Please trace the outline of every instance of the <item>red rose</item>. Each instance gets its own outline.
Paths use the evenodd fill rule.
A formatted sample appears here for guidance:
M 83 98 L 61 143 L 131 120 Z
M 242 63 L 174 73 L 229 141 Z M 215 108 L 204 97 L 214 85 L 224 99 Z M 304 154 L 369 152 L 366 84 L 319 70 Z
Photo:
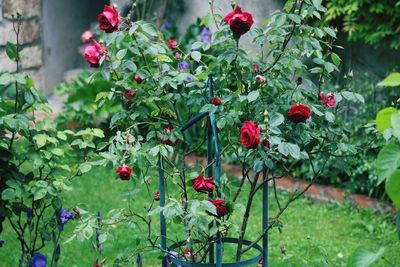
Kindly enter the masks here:
M 107 55 L 107 48 L 105 45 L 101 45 L 94 39 L 92 39 L 93 43 L 94 44 L 87 45 L 84 50 L 84 56 L 87 61 L 90 65 L 92 67 L 99 67 L 100 61 L 102 57 L 102 56 Z
M 255 124 L 251 121 L 245 121 L 242 127 L 241 128 L 240 142 L 247 148 L 257 148 L 260 143 L 260 130 L 259 126 Z
M 176 40 L 168 40 L 167 42 L 169 49 L 170 49 L 172 50 L 177 48 L 178 46 L 178 44 Z
M 93 267 L 101 267 L 101 265 L 97 263 L 98 264 L 94 264 Z
M 139 84 L 141 84 L 143 80 L 142 79 L 138 74 L 135 74 L 134 76 L 134 80 Z
M 155 201 L 159 201 L 160 199 L 160 193 L 157 191 L 154 195 L 154 199 Z
M 172 125 L 164 125 L 162 131 L 162 135 L 160 139 L 160 142 L 163 144 L 173 146 L 177 143 L 179 139 L 177 138 L 172 142 L 170 137 L 172 132 L 174 128 Z
M 214 200 L 213 199 L 209 199 L 209 203 L 210 202 L 216 207 L 217 215 L 220 217 L 227 215 L 229 213 L 229 209 L 226 205 L 225 200 L 218 199 Z
M 219 97 L 215 97 L 211 99 L 210 103 L 217 106 L 221 105 L 222 103 L 221 99 Z
M 258 267 L 262 267 L 263 265 L 263 261 L 264 263 L 263 259 L 260 259 L 258 262 Z
M 321 101 L 323 106 L 326 107 L 331 107 L 335 105 L 336 103 L 336 101 L 334 97 L 334 93 L 332 92 L 330 92 L 325 95 L 323 94 L 325 93 L 321 92 L 320 91 L 319 98 Z
M 306 121 L 311 115 L 311 109 L 306 105 L 299 103 L 297 104 L 293 104 L 288 112 L 288 119 L 293 122 L 296 123 L 301 123 Z
M 88 43 L 94 36 L 93 37 L 93 32 L 90 30 L 86 30 L 86 31 L 82 33 L 81 37 L 81 41 L 84 43 Z
M 260 75 L 256 75 L 256 80 L 257 80 L 259 84 L 264 84 L 266 82 L 266 78 L 264 76 Z
M 257 74 L 259 72 L 260 68 L 258 64 L 254 64 L 253 67 L 254 70 Z
M 121 180 L 129 180 L 131 176 L 132 172 L 132 169 L 128 166 L 124 164 L 117 168 L 116 173 L 118 173 Z
M 125 90 L 124 92 L 124 96 L 127 101 L 131 101 L 131 100 L 134 96 L 136 94 L 137 90 Z
M 192 184 L 193 189 L 197 191 L 198 192 L 204 192 L 202 193 L 208 192 L 212 192 L 214 189 L 215 184 L 212 177 L 206 178 L 201 175 L 200 175 L 193 180 L 193 186 Z
M 265 138 L 262 142 L 263 146 L 264 146 L 268 148 L 270 148 L 270 144 L 267 138 Z
M 105 4 L 103 12 L 98 15 L 98 20 L 100 29 L 103 30 L 108 33 L 111 33 L 117 30 L 120 23 L 120 17 L 117 9 L 113 6 L 112 7 Z
M 249 31 L 250 29 L 253 24 L 253 18 L 251 14 L 247 12 L 242 12 L 241 8 L 237 5 L 234 11 L 227 14 L 224 18 L 225 23 L 229 25 L 231 30 L 236 38 L 238 38 L 242 35 Z

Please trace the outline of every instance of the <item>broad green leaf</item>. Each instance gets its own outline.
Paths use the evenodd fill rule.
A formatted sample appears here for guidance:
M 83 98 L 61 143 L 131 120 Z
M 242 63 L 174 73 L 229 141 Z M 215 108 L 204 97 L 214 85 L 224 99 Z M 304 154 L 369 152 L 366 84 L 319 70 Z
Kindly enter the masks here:
M 90 171 L 92 167 L 93 166 L 89 163 L 84 163 L 79 166 L 79 171 L 80 169 L 81 173 L 85 173 Z
M 9 73 L 3 73 L 2 75 L 1 73 L 0 80 L 0 85 L 7 85 L 11 83 L 12 81 L 12 75 Z
M 331 58 L 333 62 L 336 66 L 339 66 L 341 62 L 341 61 L 340 57 L 336 54 L 335 53 L 331 53 Z
M 384 86 L 393 87 L 400 86 L 400 73 L 398 72 L 394 73 L 392 73 L 382 81 L 377 84 L 377 86 Z
M 336 38 L 336 33 L 332 28 L 328 27 L 324 27 L 324 31 L 329 35 L 334 38 Z M 335 55 L 337 56 L 336 53 Z M 334 54 L 333 52 L 332 54 Z
M 400 170 L 398 169 L 399 170 L 395 170 L 392 174 L 386 181 L 386 183 L 385 188 L 388 195 L 396 206 L 398 208 L 400 208 Z
M 40 148 L 46 145 L 47 141 L 47 138 L 48 136 L 44 134 L 38 134 L 33 137 L 33 139 L 36 143 L 38 147 L 39 148 Z
M 18 57 L 18 53 L 16 44 L 12 44 L 14 43 L 7 42 L 6 47 L 6 53 L 9 58 L 15 62 Z
M 120 60 L 124 58 L 127 53 L 127 49 L 121 49 L 123 50 L 119 50 L 116 55 L 117 59 Z
M 393 129 L 393 135 L 399 139 L 400 141 L 400 113 L 399 111 L 393 114 L 392 113 L 391 120 L 391 125 Z
M 191 51 L 191 56 L 193 59 L 194 60 L 197 62 L 199 62 L 201 59 L 201 53 L 197 51 L 193 51 L 192 53 Z
M 400 145 L 392 143 L 385 146 L 379 153 L 376 161 L 377 173 L 377 174 L 379 178 L 379 184 L 390 177 L 399 167 L 400 165 Z
M 384 248 L 380 248 L 379 250 L 375 252 L 371 249 L 369 247 L 363 246 L 359 246 L 350 257 L 348 263 L 347 267 L 366 267 L 370 266 L 374 263 L 381 258 L 384 252 Z
M 141 26 L 142 30 L 146 33 L 151 36 L 155 36 L 154 37 L 158 35 L 157 30 L 151 23 L 146 23 L 142 25 Z
M 276 127 L 280 125 L 284 122 L 284 116 L 280 113 L 273 113 L 272 115 L 271 113 L 269 125 L 272 129 L 272 127 Z
M 376 120 L 377 127 L 379 132 L 382 133 L 387 129 L 391 127 L 391 116 L 397 112 L 397 109 L 396 109 L 392 107 L 388 107 L 390 108 L 385 108 L 381 110 L 377 113 Z
M 45 197 L 47 193 L 47 188 L 39 188 L 38 190 L 34 192 L 34 200 L 39 200 Z
M 15 190 L 11 188 L 9 188 L 5 189 L 2 193 L 1 198 L 4 200 L 10 200 L 14 198 L 15 196 Z
M 329 122 L 333 123 L 335 120 L 335 115 L 331 112 L 330 111 L 326 111 L 325 114 L 325 119 Z
M 248 101 L 248 102 L 252 102 L 256 100 L 259 96 L 260 95 L 259 91 L 253 91 L 249 93 L 247 97 Z

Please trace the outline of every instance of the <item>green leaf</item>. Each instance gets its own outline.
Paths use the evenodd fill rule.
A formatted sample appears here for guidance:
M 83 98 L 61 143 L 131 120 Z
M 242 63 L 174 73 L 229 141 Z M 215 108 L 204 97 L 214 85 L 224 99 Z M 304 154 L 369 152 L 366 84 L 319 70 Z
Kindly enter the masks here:
M 12 81 L 12 75 L 9 73 L 3 73 L 0 77 L 0 85 L 7 85 L 11 83 Z
M 329 122 L 333 123 L 335 120 L 335 115 L 331 112 L 330 111 L 326 111 L 325 114 L 325 119 Z
M 396 112 L 395 114 L 392 114 L 391 119 L 391 125 L 393 129 L 393 135 L 399 139 L 400 141 L 400 112 Z
M 116 56 L 118 60 L 122 60 L 125 56 L 127 53 L 127 49 L 121 49 L 123 50 L 119 50 L 116 55 Z
M 260 95 L 259 91 L 254 91 L 250 92 L 247 96 L 248 102 L 252 102 L 256 100 L 259 96 Z
M 6 47 L 6 53 L 9 58 L 15 62 L 18 57 L 18 53 L 16 44 L 12 44 L 14 43 L 7 42 Z
M 36 143 L 38 147 L 39 148 L 40 148 L 46 145 L 47 139 L 48 136 L 44 134 L 38 134 L 33 137 L 33 139 Z
M 364 246 L 359 246 L 350 257 L 348 263 L 347 267 L 366 267 L 370 266 L 375 262 L 381 258 L 384 252 L 384 248 L 380 248 L 379 250 L 375 252 L 368 247 Z
M 398 72 L 394 73 L 392 73 L 382 81 L 377 84 L 377 86 L 384 86 L 393 87 L 400 86 L 400 73 Z
M 284 142 L 283 142 L 278 145 L 278 151 L 285 156 L 287 156 L 289 155 L 296 159 L 299 159 L 300 157 L 300 149 L 298 145 Z
M 377 170 L 377 174 L 379 178 L 379 180 L 378 184 L 379 184 L 390 177 L 398 168 L 400 165 L 400 145 L 392 143 L 385 146 L 379 153 L 376 162 Z
M 273 113 L 272 115 L 271 113 L 269 125 L 272 129 L 272 127 L 276 127 L 280 125 L 284 122 L 284 116 L 280 113 Z
M 329 35 L 334 38 L 336 38 L 336 33 L 332 28 L 328 27 L 324 27 L 324 31 Z
M 400 208 L 400 170 L 395 170 L 392 174 L 386 181 L 386 183 L 385 188 L 388 195 L 396 206 L 398 208 Z
M 153 25 L 149 23 L 144 23 L 146 24 L 141 25 L 142 30 L 146 33 L 151 36 L 155 36 L 154 37 L 158 36 L 157 30 Z
M 339 66 L 341 62 L 341 61 L 340 57 L 336 54 L 335 53 L 331 53 L 331 58 L 333 62 L 336 66 Z
M 382 133 L 387 129 L 391 127 L 391 116 L 397 112 L 397 109 L 396 109 L 392 107 L 388 107 L 390 108 L 385 108 L 381 110 L 377 113 L 376 120 L 377 127 L 379 132 Z
M 47 188 L 39 188 L 38 190 L 34 192 L 34 200 L 39 200 L 45 197 L 47 193 Z
M 92 167 L 93 166 L 89 163 L 84 163 L 79 166 L 79 171 L 80 169 L 81 173 L 85 173 L 90 171 Z
M 191 56 L 193 59 L 194 60 L 197 62 L 199 62 L 201 59 L 201 53 L 197 51 L 193 51 L 192 53 L 191 51 Z
M 14 198 L 15 196 L 15 190 L 11 188 L 9 188 L 5 189 L 2 193 L 1 198 L 4 200 L 10 200 Z

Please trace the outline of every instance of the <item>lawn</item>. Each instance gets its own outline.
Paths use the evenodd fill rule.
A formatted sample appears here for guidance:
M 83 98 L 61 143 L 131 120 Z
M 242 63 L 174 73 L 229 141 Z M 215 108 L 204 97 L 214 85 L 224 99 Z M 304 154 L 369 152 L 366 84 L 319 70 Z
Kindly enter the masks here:
M 396 234 L 392 219 L 364 210 L 356 210 L 348 205 L 316 204 L 305 199 L 301 199 L 293 204 L 281 218 L 283 223 L 282 234 L 275 227 L 269 236 L 270 266 L 323 266 L 323 259 L 328 260 L 328 266 L 346 266 L 349 255 L 360 245 L 371 245 L 375 250 L 385 246 L 385 258 L 396 265 L 400 260 L 400 244 Z M 103 169 L 97 169 L 71 182 L 74 190 L 65 193 L 66 203 L 65 207 L 71 208 L 77 205 L 81 206 L 84 202 L 88 210 L 95 212 L 99 210 L 106 216 L 107 212 L 114 208 L 127 206 L 124 194 L 132 188 L 133 184 L 116 180 L 114 172 Z M 120 224 L 115 226 L 111 232 L 112 236 L 107 241 L 103 255 L 108 259 L 108 264 L 111 265 L 111 261 L 122 254 L 129 254 L 134 250 L 136 237 L 140 229 Z M 90 242 L 81 243 L 75 240 L 66 244 L 62 244 L 62 256 L 59 266 L 77 267 L 92 266 L 97 256 Z M 10 227 L 6 224 L 4 235 L 5 245 L 0 251 L 0 267 L 17 266 L 19 255 L 18 242 L 12 238 Z M 260 194 L 254 202 L 254 206 L 250 221 L 247 238 L 251 240 L 256 238 L 261 228 L 261 198 Z M 156 253 L 143 253 L 143 267 L 160 266 Z M 70 222 L 65 226 L 64 241 L 70 236 L 74 227 L 74 222 Z M 276 213 L 276 205 L 271 194 L 270 199 L 270 216 Z M 139 207 L 151 198 L 145 193 L 135 207 Z M 225 251 L 228 258 L 232 258 L 234 247 L 226 247 Z M 175 228 L 170 227 L 168 233 L 169 237 L 175 238 L 177 232 Z M 382 260 L 374 266 L 391 266 Z M 155 192 L 157 184 L 156 179 L 151 182 Z M 239 219 L 240 211 L 236 209 L 235 213 Z M 286 197 L 286 193 L 280 193 L 282 199 Z M 284 246 L 286 255 L 282 254 L 281 250 Z M 44 250 L 45 254 L 50 255 L 49 250 Z M 245 197 L 246 191 L 241 197 Z M 291 257 L 291 261 L 286 260 Z

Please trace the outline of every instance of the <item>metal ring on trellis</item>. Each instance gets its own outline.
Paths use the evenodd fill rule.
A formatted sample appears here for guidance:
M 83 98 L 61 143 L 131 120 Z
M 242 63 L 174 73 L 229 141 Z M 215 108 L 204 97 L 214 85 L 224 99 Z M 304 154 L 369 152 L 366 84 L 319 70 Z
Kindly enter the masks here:
M 263 237 L 263 243 L 262 247 L 247 240 L 243 240 L 243 245 L 252 245 L 252 248 L 259 250 L 261 254 L 250 259 L 234 263 L 222 263 L 222 243 L 238 243 L 238 238 L 221 238 L 219 231 L 216 236 L 215 263 L 214 262 L 214 247 L 211 243 L 209 251 L 209 263 L 191 263 L 178 258 L 174 258 L 169 255 L 163 258 L 162 263 L 162 267 L 167 267 L 167 258 L 169 258 L 171 262 L 182 266 L 195 267 L 234 267 L 247 266 L 255 263 L 262 258 L 264 259 L 263 267 L 267 267 L 268 265 L 267 259 L 268 255 L 268 242 L 266 233 Z M 220 155 L 220 150 L 216 118 L 214 113 L 202 112 L 191 119 L 185 124 L 180 127 L 180 131 L 184 131 L 202 119 L 208 116 L 209 122 L 207 129 L 207 145 L 208 177 L 214 177 L 218 188 L 220 187 L 221 168 Z M 168 251 L 184 245 L 187 241 L 182 241 L 174 244 L 167 249 L 166 234 L 166 226 L 165 217 L 161 211 L 160 218 L 161 250 Z M 164 161 L 163 157 L 159 156 L 159 181 L 160 203 L 160 207 L 165 207 L 165 186 Z M 267 197 L 268 193 L 267 183 L 263 182 L 263 230 L 264 234 L 268 225 L 268 201 Z M 214 96 L 214 85 L 212 76 L 209 74 L 206 87 L 207 87 L 209 92 L 209 97 L 211 100 Z M 213 157 L 215 162 L 215 175 L 214 173 L 212 164 L 213 162 Z M 221 197 L 219 191 L 216 196 Z

